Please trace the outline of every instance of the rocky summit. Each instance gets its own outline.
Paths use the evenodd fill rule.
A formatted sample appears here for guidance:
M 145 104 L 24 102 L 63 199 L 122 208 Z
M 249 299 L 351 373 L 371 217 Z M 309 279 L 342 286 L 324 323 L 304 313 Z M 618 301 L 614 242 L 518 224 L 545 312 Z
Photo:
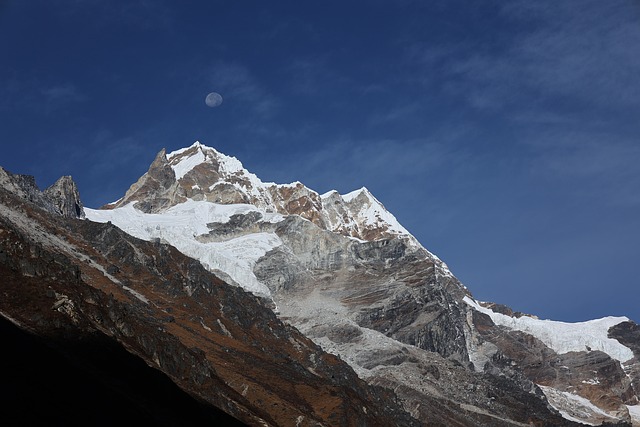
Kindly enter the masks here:
M 249 425 L 403 426 L 407 425 L 486 426 L 640 425 L 640 327 L 626 317 L 611 317 L 578 323 L 555 322 L 512 311 L 507 306 L 477 301 L 439 258 L 423 247 L 365 187 L 343 195 L 333 191 L 321 195 L 301 184 L 264 183 L 237 160 L 199 142 L 171 153 L 160 151 L 146 173 L 119 200 L 96 210 L 81 207 L 76 188 L 66 180 L 41 193 L 32 179 L 1 171 L 0 265 L 4 270 L 2 314 L 16 325 L 64 349 L 66 341 L 100 337 L 154 367 L 199 404 L 218 409 Z

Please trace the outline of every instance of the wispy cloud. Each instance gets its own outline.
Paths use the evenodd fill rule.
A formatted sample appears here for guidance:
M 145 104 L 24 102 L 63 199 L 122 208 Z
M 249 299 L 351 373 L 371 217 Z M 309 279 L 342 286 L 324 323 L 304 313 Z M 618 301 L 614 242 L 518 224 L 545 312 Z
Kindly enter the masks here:
M 248 68 L 240 64 L 225 62 L 218 62 L 212 66 L 208 77 L 211 87 L 211 89 L 221 93 L 223 97 L 235 108 L 247 109 L 263 117 L 267 117 L 272 115 L 277 111 L 279 104 L 275 96 L 271 95 L 266 88 L 262 85 L 258 81 Z
M 291 158 L 273 159 L 286 163 L 288 167 L 282 173 L 293 179 L 299 179 L 312 188 L 321 192 L 336 189 L 341 192 L 347 192 L 365 186 L 374 190 L 391 193 L 415 189 L 418 182 L 424 184 L 418 186 L 424 189 L 434 183 L 448 180 L 458 182 L 457 175 L 466 165 L 473 167 L 469 160 L 470 153 L 457 142 L 460 135 L 453 133 L 425 138 L 408 140 L 390 139 L 354 139 L 350 137 L 342 137 L 329 144 L 317 144 L 317 149 L 312 149 L 313 143 L 302 153 L 294 153 Z M 284 176 L 275 178 L 281 180 L 288 180 Z M 295 159 L 294 156 L 305 156 Z M 467 182 L 464 178 L 459 182 Z
M 335 90 L 336 87 L 349 83 L 354 83 L 338 72 L 331 65 L 330 53 L 312 56 L 306 56 L 294 59 L 286 68 L 284 72 L 290 77 L 289 89 L 298 94 L 318 96 L 319 95 L 327 95 L 327 91 Z
M 41 92 L 43 99 L 42 103 L 47 113 L 57 110 L 71 104 L 80 103 L 86 101 L 87 97 L 79 91 L 77 87 L 70 83 L 64 83 L 45 88 Z
M 414 46 L 407 51 L 412 60 L 424 63 L 424 81 L 429 82 L 439 78 L 445 80 L 443 87 L 451 94 L 466 100 L 469 105 L 478 109 L 505 112 L 562 106 L 566 109 L 576 108 L 613 109 L 640 108 L 640 56 L 636 53 L 640 42 L 640 32 L 638 7 L 627 1 L 612 1 L 605 4 L 599 1 L 582 0 L 565 2 L 538 2 L 520 1 L 506 2 L 502 10 L 503 19 L 521 29 L 511 38 L 492 44 L 490 49 L 483 45 L 453 44 L 445 46 Z
M 39 78 L 26 76 L 11 76 L 0 84 L 0 110 L 26 110 L 42 114 L 49 114 L 53 112 L 63 110 L 72 106 L 86 101 L 87 97 L 76 85 L 70 82 L 55 83 L 46 85 Z
M 538 133 L 527 142 L 533 153 L 530 165 L 535 178 L 561 184 L 572 193 L 571 197 L 579 197 L 599 206 L 640 206 L 640 170 L 637 166 L 640 162 L 640 146 L 636 139 L 615 134 L 580 131 L 549 131 L 543 134 Z

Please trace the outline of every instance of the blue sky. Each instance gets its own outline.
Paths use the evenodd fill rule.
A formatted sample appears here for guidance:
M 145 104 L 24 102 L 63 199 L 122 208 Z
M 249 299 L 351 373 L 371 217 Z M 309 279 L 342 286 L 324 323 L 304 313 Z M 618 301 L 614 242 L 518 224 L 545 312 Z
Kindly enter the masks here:
M 423 1 L 194 1 L 100 0 L 0 1 L 0 165 L 13 172 L 34 175 L 42 188 L 62 175 L 73 175 L 86 205 L 94 208 L 120 197 L 147 168 L 160 148 L 174 150 L 199 141 L 238 158 L 263 180 L 283 183 L 298 180 L 320 193 L 333 189 L 345 193 L 365 185 L 430 250 L 443 259 L 478 299 L 498 302 L 549 319 L 577 321 L 609 315 L 624 315 L 640 321 L 640 281 L 636 272 L 640 243 L 640 4 L 632 0 L 500 1 L 445 0 Z M 213 90 L 225 97 L 221 106 L 208 109 L 203 98 Z

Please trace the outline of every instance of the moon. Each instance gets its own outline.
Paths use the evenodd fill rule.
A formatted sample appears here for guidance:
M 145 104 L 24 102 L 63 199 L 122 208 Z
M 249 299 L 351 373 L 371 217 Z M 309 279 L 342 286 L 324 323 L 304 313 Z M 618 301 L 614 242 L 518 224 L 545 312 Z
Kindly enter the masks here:
M 211 92 L 206 96 L 205 101 L 206 105 L 209 107 L 213 108 L 218 106 L 222 104 L 223 100 L 222 96 L 219 93 L 215 92 Z

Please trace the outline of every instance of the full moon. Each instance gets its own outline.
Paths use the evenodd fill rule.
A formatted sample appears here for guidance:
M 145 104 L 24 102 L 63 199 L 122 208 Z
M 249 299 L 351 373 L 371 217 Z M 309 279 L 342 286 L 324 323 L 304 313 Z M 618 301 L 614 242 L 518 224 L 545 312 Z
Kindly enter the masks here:
M 211 92 L 206 96 L 205 101 L 206 105 L 213 108 L 218 106 L 222 104 L 223 100 L 222 96 L 219 93 L 215 92 Z

